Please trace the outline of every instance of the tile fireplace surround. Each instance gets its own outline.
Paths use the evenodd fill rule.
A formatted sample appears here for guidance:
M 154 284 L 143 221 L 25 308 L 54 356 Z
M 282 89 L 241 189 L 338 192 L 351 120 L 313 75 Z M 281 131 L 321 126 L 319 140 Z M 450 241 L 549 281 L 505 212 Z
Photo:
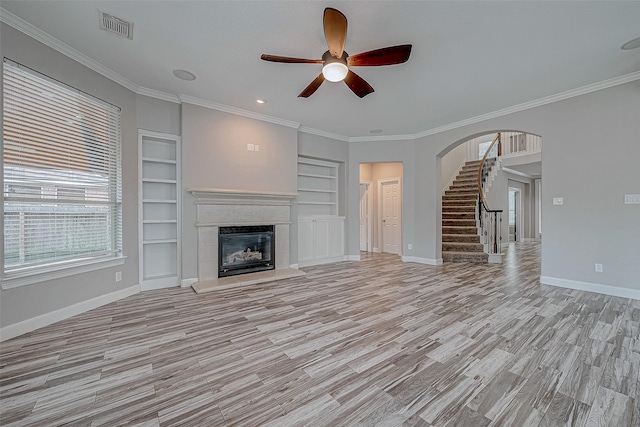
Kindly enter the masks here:
M 197 212 L 196 225 L 198 232 L 198 282 L 193 285 L 193 289 L 198 293 L 271 281 L 304 275 L 300 270 L 290 268 L 290 247 L 291 203 L 298 193 L 288 193 L 234 190 L 211 188 L 192 188 L 188 190 L 196 199 Z M 275 233 L 275 270 L 218 278 L 218 234 L 220 226 L 247 226 L 249 225 L 274 225 Z

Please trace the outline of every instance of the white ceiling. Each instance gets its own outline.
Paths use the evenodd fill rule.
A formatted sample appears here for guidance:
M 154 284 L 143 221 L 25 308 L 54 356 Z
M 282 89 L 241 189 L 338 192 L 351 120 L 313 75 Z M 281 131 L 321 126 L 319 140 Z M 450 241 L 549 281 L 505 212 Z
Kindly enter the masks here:
M 456 2 L 452 1 L 341 1 L 277 1 L 2 1 L 2 8 L 33 25 L 141 87 L 176 95 L 185 95 L 302 124 L 303 126 L 347 137 L 371 137 L 370 129 L 383 129 L 382 136 L 414 134 L 628 74 L 640 71 L 640 49 L 624 51 L 619 46 L 640 35 L 640 1 L 567 2 L 491 1 Z M 325 83 L 308 99 L 296 97 L 320 72 L 320 64 L 274 64 L 260 60 L 261 53 L 318 59 L 327 50 L 322 27 L 323 8 L 336 7 L 347 16 L 349 24 L 346 51 L 352 54 L 398 44 L 413 43 L 412 56 L 406 64 L 383 67 L 359 67 L 353 70 L 375 87 L 375 92 L 360 100 L 342 83 Z M 98 30 L 98 9 L 134 23 L 133 41 Z M 198 76 L 195 82 L 180 81 L 171 74 L 173 69 L 186 69 Z M 267 98 L 268 104 L 257 105 L 256 98 Z

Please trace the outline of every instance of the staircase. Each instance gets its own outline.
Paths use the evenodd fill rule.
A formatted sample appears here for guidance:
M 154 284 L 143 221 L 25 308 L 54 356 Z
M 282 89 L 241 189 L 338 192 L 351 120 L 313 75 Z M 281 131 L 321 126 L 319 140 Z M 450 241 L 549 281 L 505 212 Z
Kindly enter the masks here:
M 461 262 L 488 263 L 488 254 L 484 252 L 483 245 L 480 241 L 479 231 L 476 220 L 478 198 L 477 175 L 482 160 L 466 162 L 461 171 L 445 194 L 442 199 L 442 257 L 444 262 Z

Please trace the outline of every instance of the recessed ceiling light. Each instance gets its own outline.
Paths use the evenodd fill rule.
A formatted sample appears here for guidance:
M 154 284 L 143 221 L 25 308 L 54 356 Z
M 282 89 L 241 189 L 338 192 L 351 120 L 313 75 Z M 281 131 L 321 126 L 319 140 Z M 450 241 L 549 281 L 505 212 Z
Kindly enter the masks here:
M 259 104 L 266 104 L 268 101 L 264 99 L 258 99 L 255 101 Z
M 382 129 L 373 129 L 369 131 L 369 133 L 374 134 L 378 134 L 382 133 Z
M 622 50 L 629 50 L 633 49 L 640 48 L 640 37 L 639 37 L 624 43 L 621 47 Z
M 187 81 L 192 81 L 196 79 L 196 76 L 192 73 L 188 71 L 184 70 L 182 70 L 176 69 L 178 70 L 173 70 L 173 75 L 178 78 Z

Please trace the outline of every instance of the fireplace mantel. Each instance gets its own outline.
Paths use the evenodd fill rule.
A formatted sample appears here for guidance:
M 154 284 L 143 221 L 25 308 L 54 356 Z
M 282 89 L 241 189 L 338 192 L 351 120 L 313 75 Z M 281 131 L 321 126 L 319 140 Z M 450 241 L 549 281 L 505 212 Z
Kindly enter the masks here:
M 196 199 L 195 204 L 198 205 L 215 204 L 222 205 L 274 205 L 278 206 L 287 205 L 291 205 L 291 201 L 297 197 L 298 193 L 258 191 L 251 191 L 213 188 L 199 187 L 195 187 L 188 190 Z
M 192 286 L 199 293 L 220 289 L 230 286 L 239 286 L 303 275 L 304 273 L 292 268 L 289 263 L 290 245 L 291 204 L 298 193 L 223 189 L 217 188 L 195 187 L 188 190 L 195 198 L 197 216 L 195 225 L 198 230 L 198 282 Z M 247 225 L 275 225 L 275 271 L 254 273 L 225 278 L 218 278 L 218 239 L 219 227 L 228 226 L 244 226 Z

